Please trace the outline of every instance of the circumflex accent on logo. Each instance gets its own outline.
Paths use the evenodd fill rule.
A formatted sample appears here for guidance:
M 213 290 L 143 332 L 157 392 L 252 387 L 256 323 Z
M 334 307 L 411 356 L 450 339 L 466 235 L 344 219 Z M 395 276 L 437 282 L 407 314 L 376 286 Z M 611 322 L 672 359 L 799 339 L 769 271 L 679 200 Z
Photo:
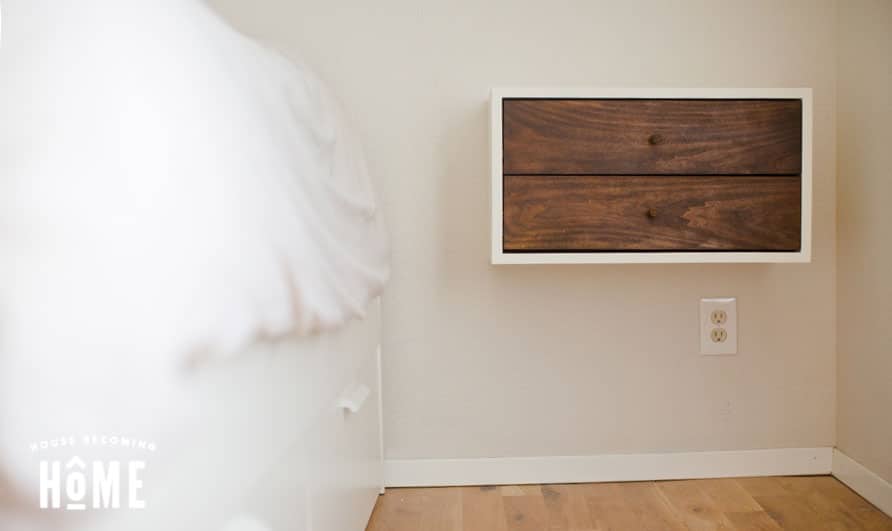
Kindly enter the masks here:
M 65 459 L 44 459 L 39 461 L 39 505 L 40 509 L 79 511 L 107 509 L 146 509 L 146 502 L 142 497 L 143 481 L 142 477 L 147 465 L 145 459 L 123 459 L 89 460 L 80 457 L 81 451 Z M 80 438 L 70 436 L 37 442 L 30 445 L 32 453 L 54 450 L 74 450 L 82 447 L 109 447 L 144 453 L 154 453 L 157 446 L 151 442 L 126 437 L 86 435 Z

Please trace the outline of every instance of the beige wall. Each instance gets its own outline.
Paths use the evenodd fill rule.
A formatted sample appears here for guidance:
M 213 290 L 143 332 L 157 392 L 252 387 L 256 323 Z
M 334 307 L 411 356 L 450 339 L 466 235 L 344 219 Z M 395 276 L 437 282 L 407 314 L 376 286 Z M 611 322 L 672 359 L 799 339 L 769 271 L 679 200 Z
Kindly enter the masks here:
M 385 299 L 386 446 L 388 458 L 422 458 L 575 455 L 625 452 L 830 446 L 835 442 L 835 383 L 836 7 L 834 2 L 757 0 L 720 1 L 462 0 L 212 0 L 240 29 L 312 64 L 339 95 L 363 137 L 393 233 L 394 276 Z M 737 87 L 813 87 L 815 104 L 814 262 L 802 265 L 490 266 L 489 261 L 488 90 L 502 85 Z M 704 296 L 738 296 L 741 353 L 735 357 L 705 358 L 698 356 L 698 299 Z
M 892 205 L 892 0 L 859 0 L 840 3 L 839 18 L 838 147 L 838 237 L 839 241 L 838 274 L 838 446 L 845 453 L 888 481 L 892 481 L 892 281 L 892 221 L 889 216 Z

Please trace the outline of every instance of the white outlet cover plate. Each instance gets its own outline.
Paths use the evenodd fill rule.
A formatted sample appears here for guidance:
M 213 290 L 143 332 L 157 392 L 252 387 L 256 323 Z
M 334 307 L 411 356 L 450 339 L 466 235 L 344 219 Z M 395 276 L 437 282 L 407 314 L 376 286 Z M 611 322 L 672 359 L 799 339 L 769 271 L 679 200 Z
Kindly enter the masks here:
M 737 338 L 738 334 L 736 298 L 705 298 L 700 300 L 700 355 L 732 355 L 737 354 Z M 711 331 L 718 326 L 711 322 L 711 313 L 716 310 L 724 310 L 727 315 L 727 322 L 720 326 L 727 331 L 727 339 L 722 342 L 714 342 L 711 338 Z

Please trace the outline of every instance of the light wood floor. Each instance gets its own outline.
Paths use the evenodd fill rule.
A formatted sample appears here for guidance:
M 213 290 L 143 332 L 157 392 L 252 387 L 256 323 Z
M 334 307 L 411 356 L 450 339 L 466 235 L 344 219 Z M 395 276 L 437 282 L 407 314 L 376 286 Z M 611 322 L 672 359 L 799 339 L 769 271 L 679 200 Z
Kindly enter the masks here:
M 367 531 L 533 531 L 738 530 L 892 530 L 892 520 L 837 480 L 829 476 L 812 476 L 617 483 L 529 486 L 419 488 L 389 489 L 379 499 Z

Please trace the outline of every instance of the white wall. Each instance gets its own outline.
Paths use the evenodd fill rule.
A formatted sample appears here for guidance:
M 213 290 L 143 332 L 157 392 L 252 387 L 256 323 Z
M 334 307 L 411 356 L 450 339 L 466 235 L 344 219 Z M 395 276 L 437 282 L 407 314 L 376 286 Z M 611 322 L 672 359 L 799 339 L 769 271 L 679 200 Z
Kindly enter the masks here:
M 885 0 L 859 0 L 840 3 L 838 110 L 839 131 L 838 234 L 839 242 L 838 273 L 839 329 L 838 387 L 839 391 L 838 446 L 845 453 L 888 481 L 892 482 L 892 326 L 892 240 L 890 216 L 892 201 L 892 2 Z
M 624 452 L 830 446 L 835 443 L 835 205 L 836 5 L 828 1 L 609 1 L 349 0 L 212 0 L 238 27 L 313 65 L 338 93 L 365 141 L 393 234 L 394 276 L 385 299 L 385 393 L 387 457 L 418 458 L 578 455 Z M 813 264 L 801 265 L 489 266 L 487 93 L 492 85 L 743 87 L 813 87 L 815 103 L 815 231 Z M 698 357 L 697 314 L 699 297 L 732 295 L 739 298 L 740 356 Z

